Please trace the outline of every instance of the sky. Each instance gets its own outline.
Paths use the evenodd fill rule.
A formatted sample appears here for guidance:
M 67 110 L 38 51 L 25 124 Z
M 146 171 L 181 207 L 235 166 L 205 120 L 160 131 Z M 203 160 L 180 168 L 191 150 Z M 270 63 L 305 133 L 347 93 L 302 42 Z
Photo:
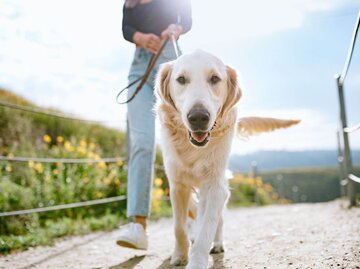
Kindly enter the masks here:
M 239 116 L 269 116 L 302 119 L 301 124 L 290 129 L 234 141 L 233 153 L 242 154 L 259 150 L 307 150 L 336 148 L 336 131 L 339 124 L 339 110 L 334 75 L 341 72 L 345 61 L 360 5 L 359 0 L 255 0 L 251 1 L 235 0 L 192 0 L 193 28 L 178 41 L 184 54 L 198 48 L 212 53 L 237 70 L 240 78 L 243 97 L 239 104 Z M 87 119 L 104 121 L 106 125 L 121 129 L 125 129 L 126 106 L 117 104 L 115 98 L 118 91 L 128 83 L 127 76 L 135 46 L 123 39 L 121 27 L 123 1 L 115 0 L 100 1 L 40 0 L 25 1 L 19 0 L 0 0 L 0 87 L 13 91 L 41 106 L 57 108 Z M 360 124 L 360 45 L 358 40 L 352 62 L 344 85 L 349 125 Z M 350 135 L 350 143 L 353 148 L 360 148 L 360 132 Z

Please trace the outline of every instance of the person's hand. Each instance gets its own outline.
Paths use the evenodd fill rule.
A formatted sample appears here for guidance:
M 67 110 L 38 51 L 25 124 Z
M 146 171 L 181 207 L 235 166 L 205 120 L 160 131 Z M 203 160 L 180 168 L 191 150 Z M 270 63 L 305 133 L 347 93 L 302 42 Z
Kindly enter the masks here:
M 171 38 L 173 35 L 177 40 L 182 33 L 183 29 L 181 25 L 173 24 L 171 24 L 162 32 L 161 37 L 163 39 L 167 38 Z
M 161 40 L 158 36 L 154 34 L 148 33 L 135 32 L 134 36 L 133 37 L 134 43 L 143 48 L 144 48 L 154 54 L 160 49 L 161 44 Z

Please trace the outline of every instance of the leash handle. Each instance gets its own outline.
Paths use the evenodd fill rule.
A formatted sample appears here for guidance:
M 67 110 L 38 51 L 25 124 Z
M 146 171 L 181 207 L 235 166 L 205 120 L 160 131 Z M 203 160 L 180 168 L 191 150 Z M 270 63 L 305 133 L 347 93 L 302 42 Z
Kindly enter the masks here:
M 138 93 L 139 93 L 143 86 L 146 82 L 149 76 L 157 61 L 165 47 L 168 41 L 168 38 L 163 41 L 162 45 L 157 53 L 152 55 L 152 56 L 147 67 L 145 74 L 129 84 L 129 85 L 124 88 L 117 94 L 116 98 L 116 102 L 120 104 L 126 104 L 133 100 Z M 140 84 L 137 87 L 134 93 L 133 94 L 127 101 L 123 102 L 119 102 L 118 99 L 121 94 L 127 89 L 136 83 L 141 80 Z
M 175 52 L 176 58 L 179 58 L 179 53 L 178 48 L 175 37 L 172 33 L 171 38 L 171 39 L 173 46 Z

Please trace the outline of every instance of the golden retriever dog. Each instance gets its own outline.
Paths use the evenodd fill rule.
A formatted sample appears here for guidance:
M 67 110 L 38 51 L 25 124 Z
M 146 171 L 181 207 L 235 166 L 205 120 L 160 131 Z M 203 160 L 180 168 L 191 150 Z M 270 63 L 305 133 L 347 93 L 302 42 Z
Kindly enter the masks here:
M 236 106 L 242 95 L 235 70 L 225 64 L 214 56 L 202 51 L 196 51 L 190 54 L 183 55 L 176 60 L 162 65 L 156 78 L 155 89 L 157 97 L 156 110 L 161 126 L 161 145 L 166 173 L 169 180 L 171 201 L 173 210 L 175 236 L 176 240 L 175 247 L 171 260 L 171 265 L 178 265 L 187 264 L 187 269 L 207 269 L 209 252 L 216 253 L 224 251 L 222 226 L 223 226 L 222 212 L 229 195 L 228 184 L 225 174 L 233 138 L 236 130 L 241 134 L 249 135 L 286 127 L 298 123 L 298 121 L 251 117 L 238 119 Z M 187 219 L 189 215 L 196 215 L 195 237 L 189 253 L 190 241 L 187 234 Z M 196 210 L 191 194 L 194 189 L 198 189 L 199 199 Z

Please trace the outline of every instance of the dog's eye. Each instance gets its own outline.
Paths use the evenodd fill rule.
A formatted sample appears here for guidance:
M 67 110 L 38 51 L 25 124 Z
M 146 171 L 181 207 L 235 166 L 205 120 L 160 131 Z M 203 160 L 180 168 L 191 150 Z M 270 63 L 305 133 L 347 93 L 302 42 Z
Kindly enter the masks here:
M 177 82 L 178 82 L 182 85 L 184 85 L 186 82 L 186 78 L 183 76 L 181 76 L 177 78 Z
M 219 82 L 221 80 L 218 76 L 214 75 L 210 78 L 210 80 L 211 84 L 215 84 Z

